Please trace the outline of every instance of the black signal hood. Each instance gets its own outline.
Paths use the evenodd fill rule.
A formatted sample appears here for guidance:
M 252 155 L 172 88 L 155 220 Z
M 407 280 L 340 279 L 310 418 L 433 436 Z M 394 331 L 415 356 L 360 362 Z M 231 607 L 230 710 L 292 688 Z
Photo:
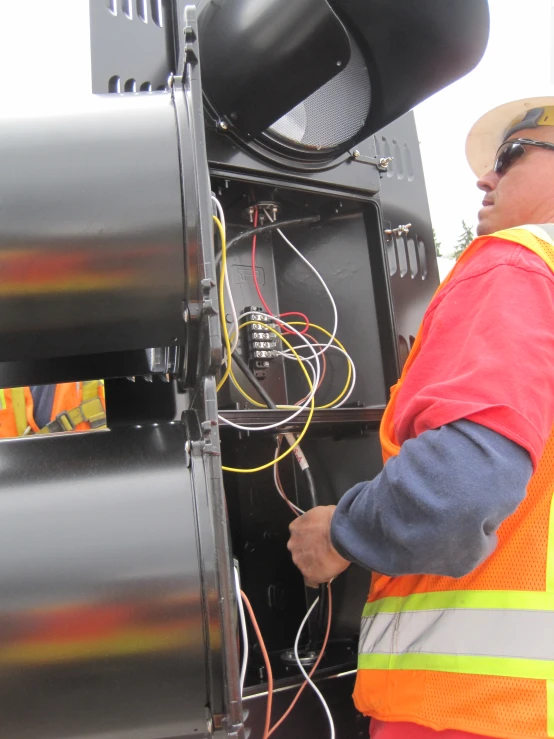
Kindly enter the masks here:
M 344 69 L 350 58 L 350 34 L 361 48 L 369 71 L 372 101 L 366 123 L 360 131 L 359 140 L 378 130 L 423 100 L 467 73 L 480 61 L 488 42 L 489 16 L 487 0 L 209 0 L 199 5 L 199 30 L 201 46 L 203 87 L 208 107 L 223 129 L 231 127 L 246 140 L 254 138 Z

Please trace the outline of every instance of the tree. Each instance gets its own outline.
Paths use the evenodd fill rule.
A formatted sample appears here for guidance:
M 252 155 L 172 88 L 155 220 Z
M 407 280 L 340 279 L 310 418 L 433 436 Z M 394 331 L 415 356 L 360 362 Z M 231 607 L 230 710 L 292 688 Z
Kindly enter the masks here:
M 474 239 L 475 238 L 472 227 L 466 224 L 465 220 L 462 220 L 462 233 L 458 239 L 457 243 L 454 250 L 454 256 L 457 260 L 465 250 Z
M 438 240 L 435 229 L 433 229 L 433 236 L 436 253 L 436 256 L 439 257 L 443 256 L 441 252 L 442 243 Z

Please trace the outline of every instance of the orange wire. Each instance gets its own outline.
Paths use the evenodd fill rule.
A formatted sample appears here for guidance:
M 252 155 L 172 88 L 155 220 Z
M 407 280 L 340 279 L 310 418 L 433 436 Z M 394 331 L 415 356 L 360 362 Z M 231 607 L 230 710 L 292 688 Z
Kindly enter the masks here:
M 296 517 L 300 517 L 301 514 L 295 509 L 285 492 L 283 486 L 280 476 L 279 469 L 279 465 L 278 462 L 275 466 L 275 476 L 279 493 Z M 282 438 L 280 435 L 277 440 L 277 457 L 279 454 L 282 442 Z
M 247 609 L 262 652 L 266 668 L 268 679 L 268 695 L 264 731 L 262 739 L 268 739 L 271 717 L 273 690 L 273 678 L 271 666 L 265 644 L 250 602 L 244 591 L 241 590 L 241 596 Z
M 328 615 L 326 633 L 319 655 L 308 676 L 312 678 L 325 652 L 329 638 L 332 616 L 332 604 L 331 583 L 329 582 L 327 587 L 328 591 Z M 289 707 L 280 719 L 271 728 L 267 736 L 268 737 L 282 724 L 289 715 L 296 704 L 305 688 L 308 683 L 305 679 L 302 685 L 301 685 Z

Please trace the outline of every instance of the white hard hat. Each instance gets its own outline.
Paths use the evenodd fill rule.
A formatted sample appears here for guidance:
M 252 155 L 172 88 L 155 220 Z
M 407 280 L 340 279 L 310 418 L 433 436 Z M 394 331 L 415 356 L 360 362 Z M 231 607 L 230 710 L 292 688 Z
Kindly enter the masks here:
M 468 135 L 466 143 L 466 154 L 469 165 L 477 177 L 481 177 L 493 168 L 496 153 L 501 144 L 509 137 L 520 130 L 543 126 L 554 126 L 554 96 L 528 98 L 507 103 L 493 109 L 480 118 L 474 125 Z

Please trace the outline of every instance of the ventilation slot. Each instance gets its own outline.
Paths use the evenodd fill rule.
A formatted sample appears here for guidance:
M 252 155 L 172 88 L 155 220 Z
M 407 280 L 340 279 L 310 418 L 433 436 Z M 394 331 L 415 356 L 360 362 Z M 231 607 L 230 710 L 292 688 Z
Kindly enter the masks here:
M 408 271 L 408 266 L 406 250 L 404 239 L 402 236 L 399 236 L 395 239 L 400 277 L 405 277 Z
M 148 21 L 147 12 L 147 4 L 146 0 L 136 0 L 136 10 L 138 18 L 145 23 L 149 22 Z
M 121 6 L 123 14 L 129 19 L 132 19 L 132 9 L 131 0 L 121 0 Z
M 412 182 L 415 177 L 411 152 L 406 142 L 403 146 L 405 165 L 406 163 L 407 177 L 408 181 Z
M 119 76 L 115 75 L 109 79 L 108 88 L 109 93 L 121 93 L 121 80 Z
M 151 83 L 147 81 L 148 82 L 143 82 L 140 86 L 140 91 L 143 92 L 151 92 L 152 90 L 152 85 Z
M 151 14 L 153 22 L 160 28 L 163 26 L 163 21 L 161 0 L 150 0 Z
M 115 17 L 117 14 L 117 8 L 116 1 L 118 0 L 106 0 L 107 4 L 107 8 Z
M 401 180 L 404 179 L 404 170 L 402 154 L 400 146 L 396 140 L 392 141 L 393 160 L 396 166 L 397 179 Z
M 428 274 L 428 265 L 427 260 L 426 249 L 424 241 L 420 238 L 418 238 L 417 243 L 418 252 L 419 260 L 421 271 L 421 276 L 423 280 L 427 278 Z
M 414 279 L 417 275 L 419 271 L 418 259 L 417 258 L 416 244 L 413 238 L 409 237 L 407 241 L 407 248 L 409 265 L 411 278 Z
M 388 167 L 386 175 L 389 178 L 395 176 L 396 165 L 393 154 L 390 144 L 388 140 L 385 136 L 381 136 L 381 140 L 380 145 L 378 145 L 379 154 L 383 157 L 392 159 Z
M 394 242 L 391 235 L 387 235 L 386 240 L 386 252 L 389 270 L 390 277 L 394 276 L 398 269 L 396 254 L 394 246 Z
M 124 90 L 126 92 L 131 92 L 133 93 L 137 91 L 136 79 L 130 78 L 132 79 L 128 79 L 125 83 Z

